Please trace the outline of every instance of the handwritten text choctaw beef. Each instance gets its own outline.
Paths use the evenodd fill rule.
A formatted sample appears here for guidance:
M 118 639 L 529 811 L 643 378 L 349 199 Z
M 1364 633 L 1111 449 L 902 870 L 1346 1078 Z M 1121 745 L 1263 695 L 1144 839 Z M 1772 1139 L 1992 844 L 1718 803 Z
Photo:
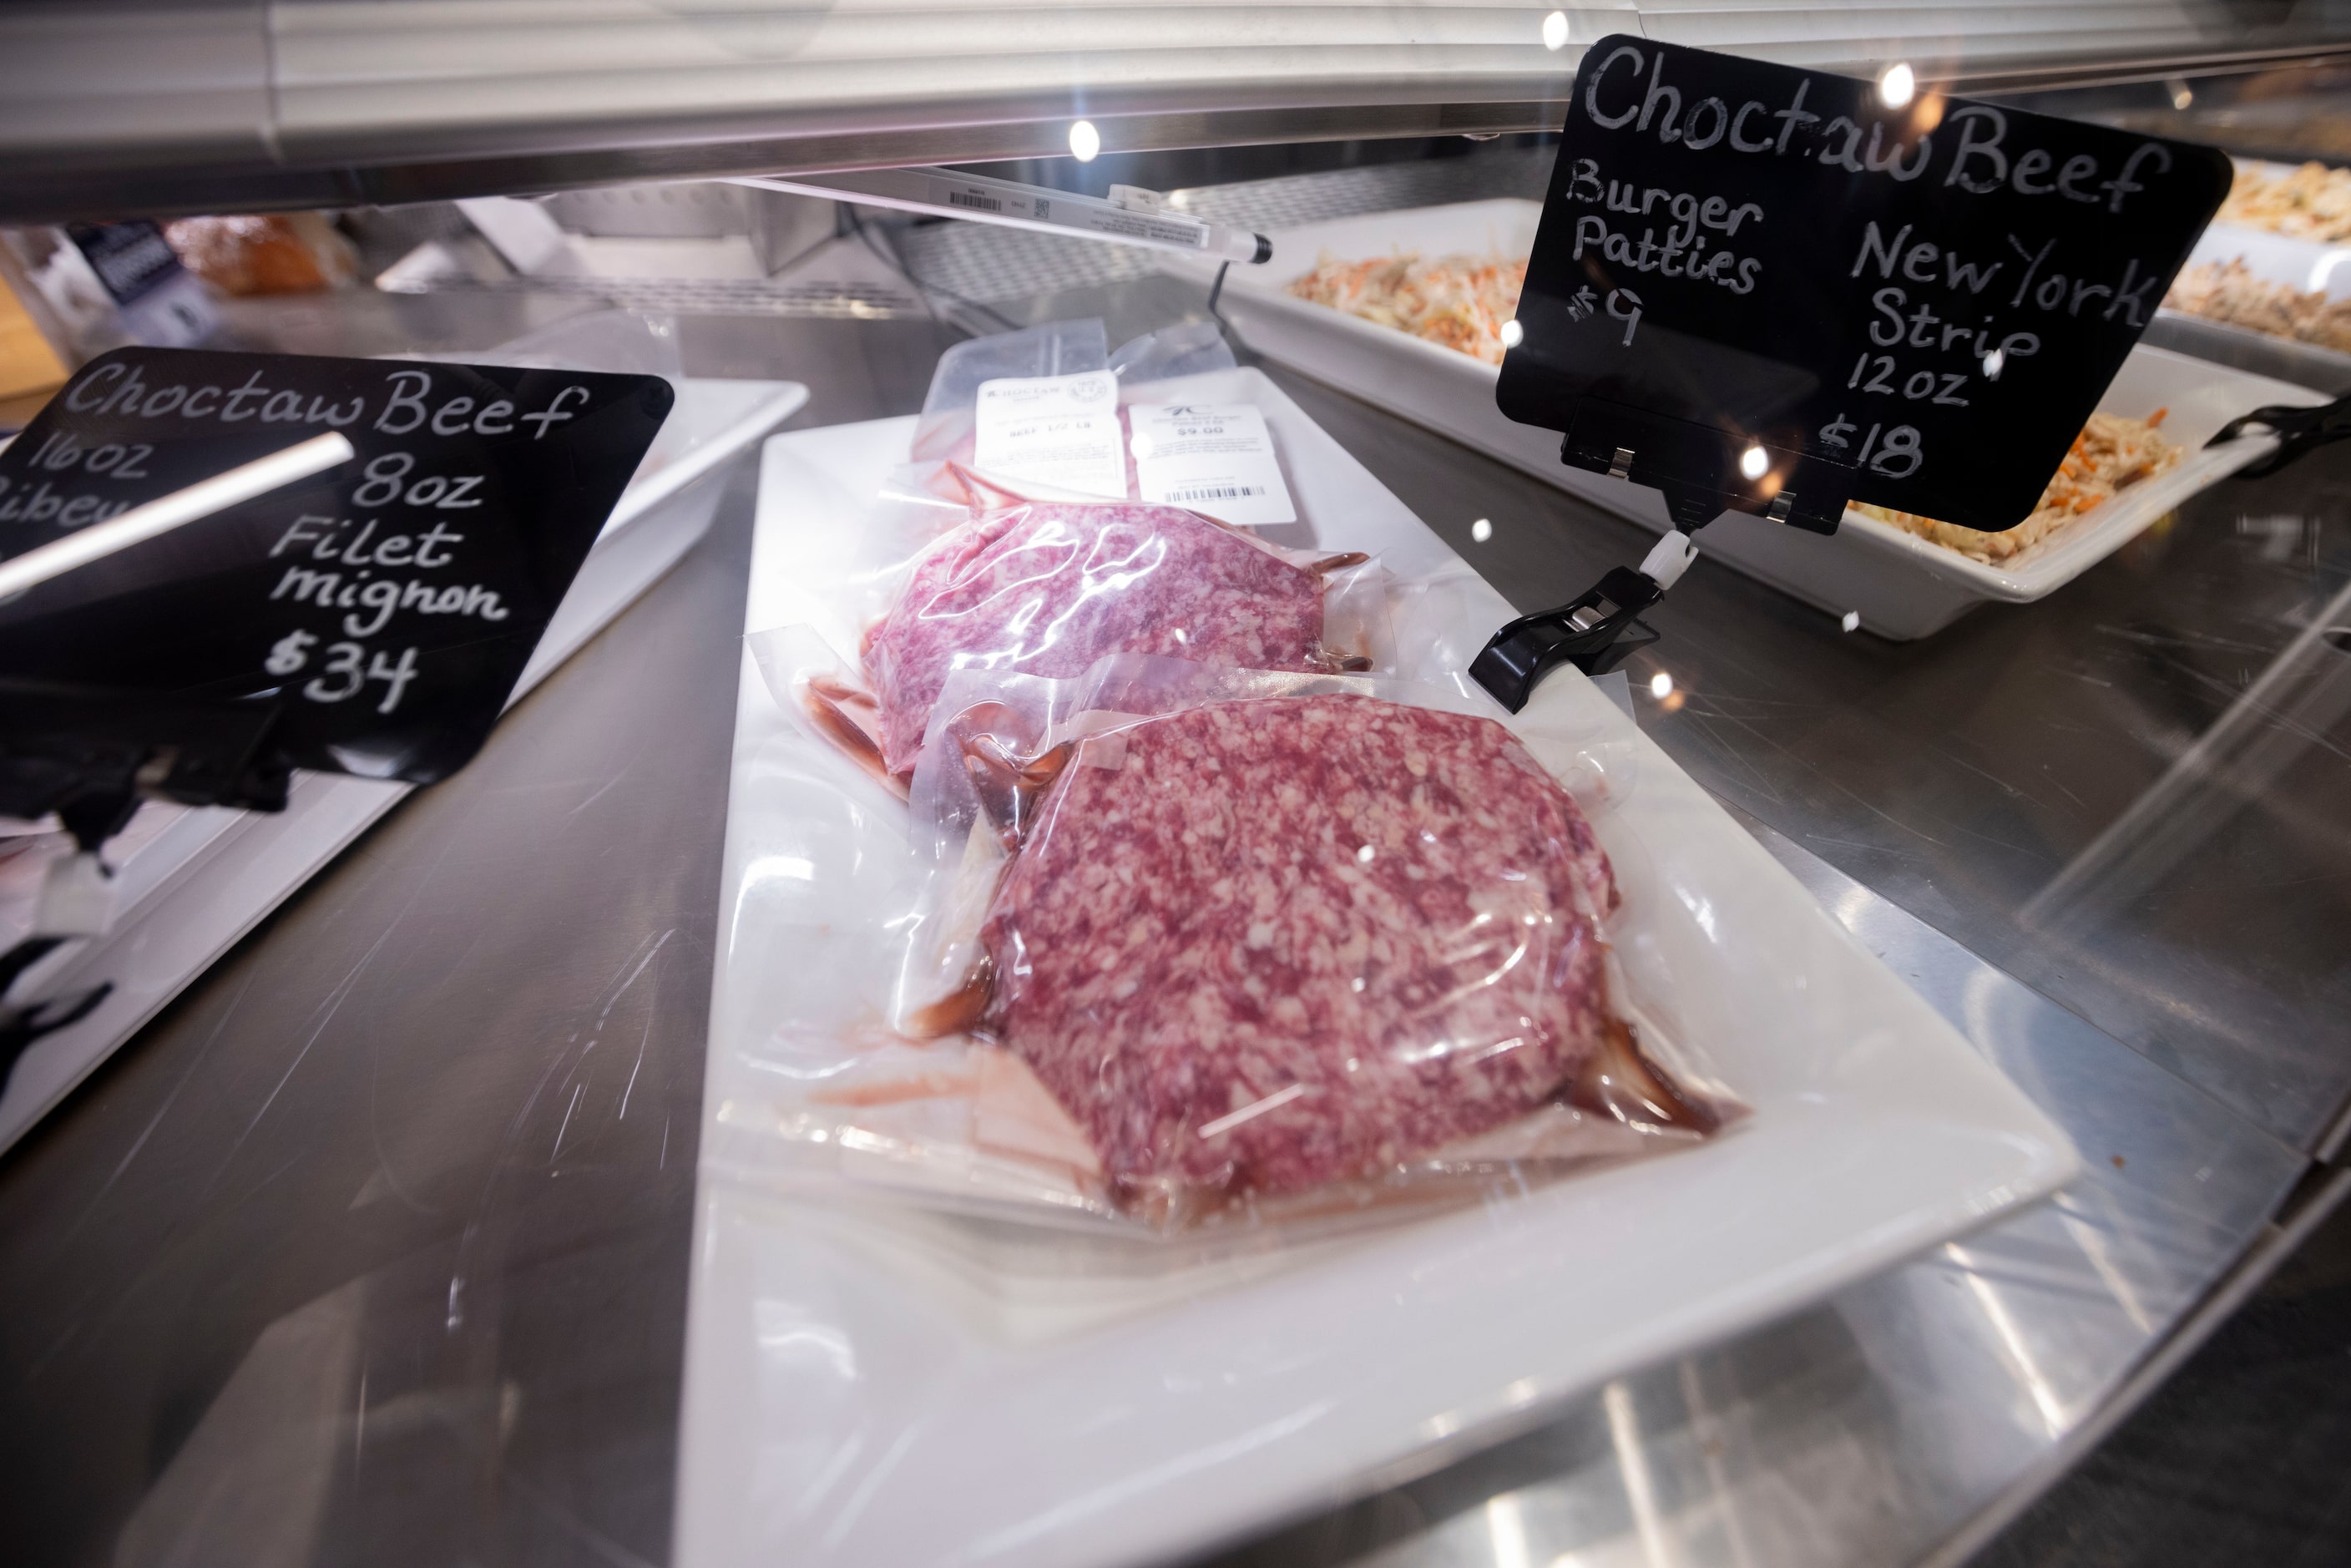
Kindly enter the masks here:
M 1830 528 L 1847 497 L 1996 529 L 2021 521 L 2143 328 L 2231 178 L 2218 151 L 1926 92 L 1895 106 L 1855 79 L 1620 37 L 1593 44 L 1579 72 L 1498 396 L 1511 417 L 1571 432 L 1569 462 L 1609 469 L 1614 450 L 1665 443 L 1632 434 L 1646 416 L 1720 432 L 1728 452 L 1764 446 L 1778 476 L 1807 462 L 1809 525 Z M 1573 431 L 1579 411 L 1624 435 L 1582 456 Z M 1729 505 L 1766 511 L 1774 497 L 1695 481 Z M 1619 412 L 1593 415 L 1591 399 Z
M 447 771 L 477 746 L 674 398 L 661 379 L 560 371 L 125 349 L 85 366 L 0 461 L 0 555 L 16 553 L 324 430 L 341 432 L 357 450 L 351 462 L 62 579 L 0 618 L 0 653 L 17 670 L 64 682 L 283 705 L 276 734 L 297 764 L 424 780 Z

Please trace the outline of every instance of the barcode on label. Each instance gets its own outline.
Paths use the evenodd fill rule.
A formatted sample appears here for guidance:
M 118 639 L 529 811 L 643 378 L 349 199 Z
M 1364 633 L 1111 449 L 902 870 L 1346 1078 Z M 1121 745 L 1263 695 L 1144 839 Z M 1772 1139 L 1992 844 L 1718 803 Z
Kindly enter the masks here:
M 982 193 L 951 190 L 946 193 L 949 204 L 991 212 L 999 212 L 1003 209 L 1001 201 L 995 197 Z
M 1269 487 L 1262 486 L 1197 486 L 1169 490 L 1166 499 L 1171 503 L 1190 501 L 1235 498 L 1267 495 Z

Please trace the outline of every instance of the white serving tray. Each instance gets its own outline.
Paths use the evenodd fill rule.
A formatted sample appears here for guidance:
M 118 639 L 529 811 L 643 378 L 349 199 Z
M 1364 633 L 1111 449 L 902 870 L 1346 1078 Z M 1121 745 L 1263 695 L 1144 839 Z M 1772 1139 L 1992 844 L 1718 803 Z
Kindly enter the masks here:
M 15 999 L 75 997 L 105 981 L 114 988 L 89 1016 L 36 1042 L 18 1061 L 0 1094 L 0 1150 L 5 1150 L 174 995 L 407 792 L 408 786 L 334 775 L 298 773 L 286 811 L 275 815 L 147 803 L 106 853 L 117 872 L 115 925 L 105 938 L 65 946 L 26 976 Z M 633 478 L 550 621 L 509 702 L 518 700 L 651 585 L 707 531 L 725 486 L 726 465 L 808 401 L 805 386 L 784 382 L 685 380 L 656 457 Z M 64 834 L 0 842 L 0 950 L 27 934 L 46 863 L 73 848 Z
M 1768 1320 L 2056 1188 L 2077 1169 L 2067 1139 L 1841 926 L 1585 678 L 1567 671 L 1541 687 L 1523 733 L 1578 733 L 1636 756 L 1637 780 L 1594 821 L 1627 889 L 1615 935 L 1645 997 L 1670 991 L 1680 1024 L 1754 1106 L 1752 1121 L 1714 1144 L 1389 1229 L 1282 1250 L 1241 1237 L 1162 1244 L 943 1213 L 849 1178 L 791 1175 L 769 1129 L 827 1054 L 793 1049 L 810 1032 L 860 1027 L 886 977 L 886 932 L 908 862 L 904 808 L 781 711 L 747 654 L 742 665 L 705 1087 L 674 1560 L 683 1568 L 760 1564 L 1107 1566 L 1175 1558 L 1485 1441 L 1604 1378 Z M 1265 412 L 1315 547 L 1366 549 L 1426 587 L 1399 615 L 1399 645 L 1459 665 L 1510 608 L 1259 372 L 1238 370 L 1170 386 L 1182 402 L 1252 401 Z M 915 423 L 906 418 L 776 436 L 765 448 L 747 627 L 803 623 L 853 638 L 847 580 L 861 523 Z
M 2252 274 L 2304 293 L 2324 292 L 2331 300 L 2351 296 L 2351 246 L 2291 236 L 2262 229 L 2216 222 L 2203 232 L 2190 254 L 2189 266 L 2242 258 Z
M 2189 266 L 2241 259 L 2253 276 L 2304 293 L 2322 292 L 2334 301 L 2351 297 L 2351 246 L 2286 235 L 2256 227 L 2216 222 L 2206 228 L 2189 257 Z M 2279 365 L 2315 378 L 2313 384 L 2341 384 L 2351 380 L 2351 353 L 2243 326 L 2168 309 L 2162 313 L 2169 319 L 2196 324 L 2191 332 L 2224 334 L 2216 341 L 2226 345 L 2233 336 L 2270 348 Z M 2238 165 L 2278 174 L 2292 172 L 2289 165 L 2239 159 Z M 2249 351 L 2232 348 L 2224 353 Z
M 2165 433 L 2192 450 L 2170 474 L 2126 491 L 2035 549 L 1997 567 L 1980 563 L 1849 510 L 1837 535 L 1826 538 L 1735 512 L 1697 535 L 1698 549 L 1838 616 L 1855 612 L 1864 629 L 1901 641 L 1928 635 L 1981 602 L 2037 601 L 2105 558 L 2182 501 L 2273 449 L 2269 437 L 2251 437 L 2209 453 L 2198 449 L 2226 422 L 2258 406 L 2325 402 L 2314 391 L 2141 345 L 2135 350 L 2098 407 L 2137 418 L 2169 406 Z M 1270 358 L 1440 432 L 1660 533 L 1671 525 L 1659 493 L 1561 464 L 1559 433 L 1511 422 L 1495 405 L 1496 368 L 1412 336 L 1288 296 L 1284 286 L 1316 266 L 1322 253 L 1352 259 L 1390 253 L 1524 255 L 1531 246 L 1540 204 L 1509 199 L 1377 214 L 1273 232 L 1274 260 L 1229 273 L 1222 305 L 1249 346 Z
M 2302 292 L 2324 292 L 2331 300 L 2351 295 L 2351 245 L 2294 236 L 2254 226 L 2217 221 L 2208 226 L 2190 256 L 2190 265 L 2209 261 L 2225 262 L 2241 255 L 2253 274 L 2294 287 Z M 2237 169 L 2262 172 L 2274 179 L 2292 175 L 2298 166 L 2267 160 L 2234 159 Z

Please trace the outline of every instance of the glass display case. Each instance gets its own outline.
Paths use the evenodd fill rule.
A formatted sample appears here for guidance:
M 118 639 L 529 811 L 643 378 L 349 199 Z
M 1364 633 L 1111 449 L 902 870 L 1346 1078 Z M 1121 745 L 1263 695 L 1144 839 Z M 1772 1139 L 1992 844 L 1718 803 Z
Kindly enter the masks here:
M 16 9 L 0 20 L 2 414 L 17 428 L 93 353 L 168 332 L 216 350 L 638 370 L 686 395 L 597 548 L 605 575 L 559 625 L 476 760 L 428 789 L 312 777 L 307 820 L 140 819 L 140 915 L 100 967 L 118 988 L 100 1048 L 16 1060 L 55 1091 L 0 1135 L 0 1421 L 26 1562 L 969 1562 L 1959 1563 L 1992 1539 L 2168 1375 L 2351 1189 L 2351 449 L 2210 448 L 2231 420 L 2351 394 L 2351 13 L 2337 7 L 1774 8 L 573 6 L 442 3 Z M 1734 517 L 1643 618 L 1656 635 L 1593 678 L 1562 672 L 1550 718 L 1629 896 L 1747 956 L 1690 1021 L 1797 1064 L 1714 1145 L 1353 1229 L 1114 1236 L 938 1200 L 947 1177 L 876 1176 L 899 1123 L 792 1121 L 890 1034 L 875 933 L 913 917 L 876 864 L 909 851 L 908 808 L 799 721 L 771 628 L 827 624 L 848 663 L 868 647 L 875 501 L 928 453 L 957 345 L 1055 323 L 1099 323 L 1096 354 L 1036 374 L 1125 376 L 1127 409 L 1249 408 L 1292 507 L 1264 541 L 1299 553 L 1368 545 L 1393 580 L 1374 675 L 1458 667 L 1503 618 L 1557 607 L 1660 548 L 1656 493 L 1562 465 L 1559 434 L 1503 419 L 1492 392 L 1583 50 L 1611 32 L 1703 47 L 2222 148 L 2237 182 L 2071 454 L 2030 541 L 1858 510 L 1830 538 Z M 1258 265 L 820 197 L 810 183 L 915 165 L 1266 237 Z M 149 233 L 170 252 L 177 324 L 100 263 Z M 72 846 L 35 822 L 4 842 L 0 906 Z M 873 1104 L 951 1103 L 978 1069 L 935 1056 Z M 1672 970 L 1649 926 L 1623 926 L 1637 987 Z M 1814 1141 L 1771 1165 L 1774 1117 Z M 1855 1109 L 1810 1132 L 1805 1099 Z

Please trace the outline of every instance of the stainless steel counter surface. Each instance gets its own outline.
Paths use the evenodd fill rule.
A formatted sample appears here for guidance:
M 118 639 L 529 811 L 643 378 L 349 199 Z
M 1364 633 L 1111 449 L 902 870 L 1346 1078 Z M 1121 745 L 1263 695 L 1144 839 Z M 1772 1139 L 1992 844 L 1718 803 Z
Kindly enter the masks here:
M 0 1506 L 15 1559 L 42 1563 L 629 1563 L 666 1561 L 697 1103 L 750 496 L 747 468 L 703 547 L 509 716 L 471 768 L 407 802 L 212 971 L 0 1165 Z M 1922 645 L 1877 643 L 1703 560 L 1654 616 L 1667 639 L 1631 665 L 1642 722 L 1845 921 L 2074 1132 L 2094 1173 L 2062 1199 L 1726 1345 L 1620 1380 L 1482 1455 L 1234 1550 L 1229 1562 L 1872 1563 L 1917 1558 L 2032 1484 L 2248 1251 L 2351 1086 L 2343 784 L 2343 507 L 2351 459 L 2332 452 L 2266 485 L 2217 494 L 2041 607 L 1985 611 Z M 1553 603 L 1646 548 L 1640 530 L 1329 389 L 1274 371 L 1307 411 L 1523 607 Z M 914 410 L 943 337 L 923 321 L 690 320 L 691 369 L 805 380 L 817 425 Z M 305 317 L 299 347 L 396 347 L 413 308 L 448 347 L 506 336 L 516 303 L 427 301 L 352 327 Z M 1027 302 L 1028 316 L 1104 312 L 1115 340 L 1196 304 L 1196 294 L 1160 278 Z M 1662 671 L 1680 701 L 1645 695 Z

